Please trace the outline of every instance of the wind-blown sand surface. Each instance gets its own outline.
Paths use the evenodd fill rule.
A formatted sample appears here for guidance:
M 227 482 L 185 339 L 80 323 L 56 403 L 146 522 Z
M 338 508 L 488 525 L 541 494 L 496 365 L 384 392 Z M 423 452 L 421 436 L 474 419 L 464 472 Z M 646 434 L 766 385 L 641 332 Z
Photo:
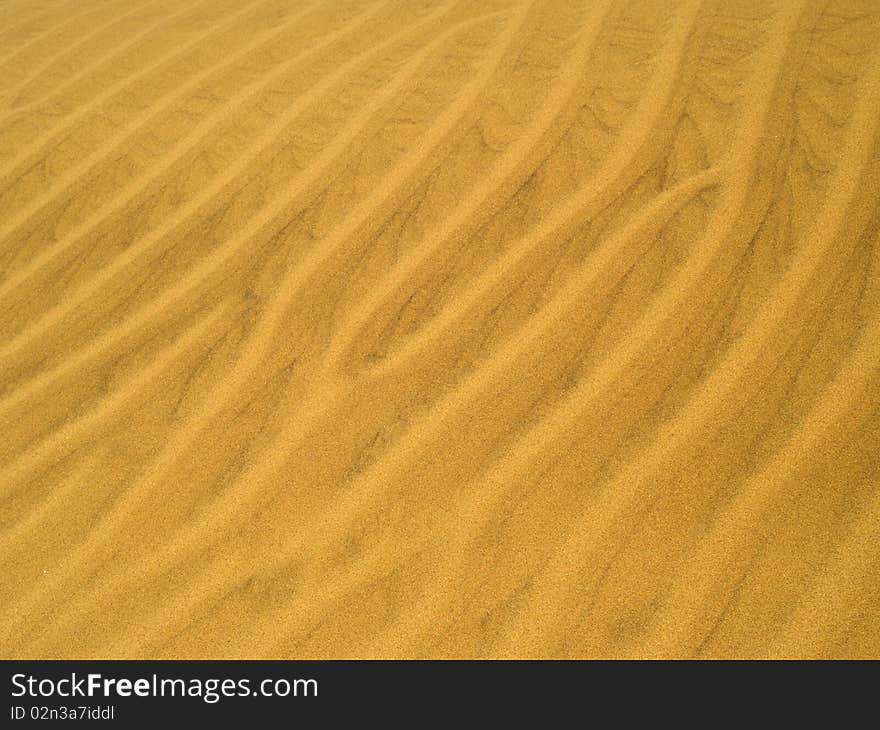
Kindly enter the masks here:
M 875 0 L 253 0 L 7 0 L 0 5 L 0 645 L 2 657 L 879 657 L 880 636 L 880 7 Z

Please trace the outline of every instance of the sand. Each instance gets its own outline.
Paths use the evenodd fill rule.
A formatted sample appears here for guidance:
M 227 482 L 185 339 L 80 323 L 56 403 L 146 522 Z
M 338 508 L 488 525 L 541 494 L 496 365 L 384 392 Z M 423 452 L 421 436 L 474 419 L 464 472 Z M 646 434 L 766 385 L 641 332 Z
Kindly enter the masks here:
M 0 5 L 0 654 L 4 658 L 767 658 L 880 658 L 880 9 L 875 0 L 191 0 L 9 0 Z

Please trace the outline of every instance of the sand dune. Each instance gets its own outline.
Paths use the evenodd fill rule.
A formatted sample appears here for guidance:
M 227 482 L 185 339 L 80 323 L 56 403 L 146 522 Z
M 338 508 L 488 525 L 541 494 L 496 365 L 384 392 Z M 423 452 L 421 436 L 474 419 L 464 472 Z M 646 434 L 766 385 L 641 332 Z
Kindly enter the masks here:
M 880 658 L 880 8 L 874 0 L 253 0 L 10 0 L 0 6 L 0 570 L 0 645 L 3 658 L 680 657 Z

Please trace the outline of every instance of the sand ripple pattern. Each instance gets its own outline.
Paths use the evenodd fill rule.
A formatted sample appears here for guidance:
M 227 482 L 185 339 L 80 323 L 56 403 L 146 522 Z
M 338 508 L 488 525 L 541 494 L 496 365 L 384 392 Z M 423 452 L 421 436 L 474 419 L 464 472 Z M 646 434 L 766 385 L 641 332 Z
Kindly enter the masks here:
M 0 581 L 0 654 L 3 658 L 682 657 L 879 658 L 880 644 L 880 9 L 873 0 L 512 0 L 18 0 L 0 12 Z

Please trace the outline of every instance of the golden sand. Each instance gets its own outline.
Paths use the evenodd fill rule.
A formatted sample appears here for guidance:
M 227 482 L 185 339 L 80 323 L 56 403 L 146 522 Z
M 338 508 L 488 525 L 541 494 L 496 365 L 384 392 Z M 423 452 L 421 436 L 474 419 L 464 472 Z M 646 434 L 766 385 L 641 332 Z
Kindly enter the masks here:
M 3 658 L 682 657 L 880 657 L 880 5 L 871 0 L 7 0 L 0 7 L 0 651 Z

